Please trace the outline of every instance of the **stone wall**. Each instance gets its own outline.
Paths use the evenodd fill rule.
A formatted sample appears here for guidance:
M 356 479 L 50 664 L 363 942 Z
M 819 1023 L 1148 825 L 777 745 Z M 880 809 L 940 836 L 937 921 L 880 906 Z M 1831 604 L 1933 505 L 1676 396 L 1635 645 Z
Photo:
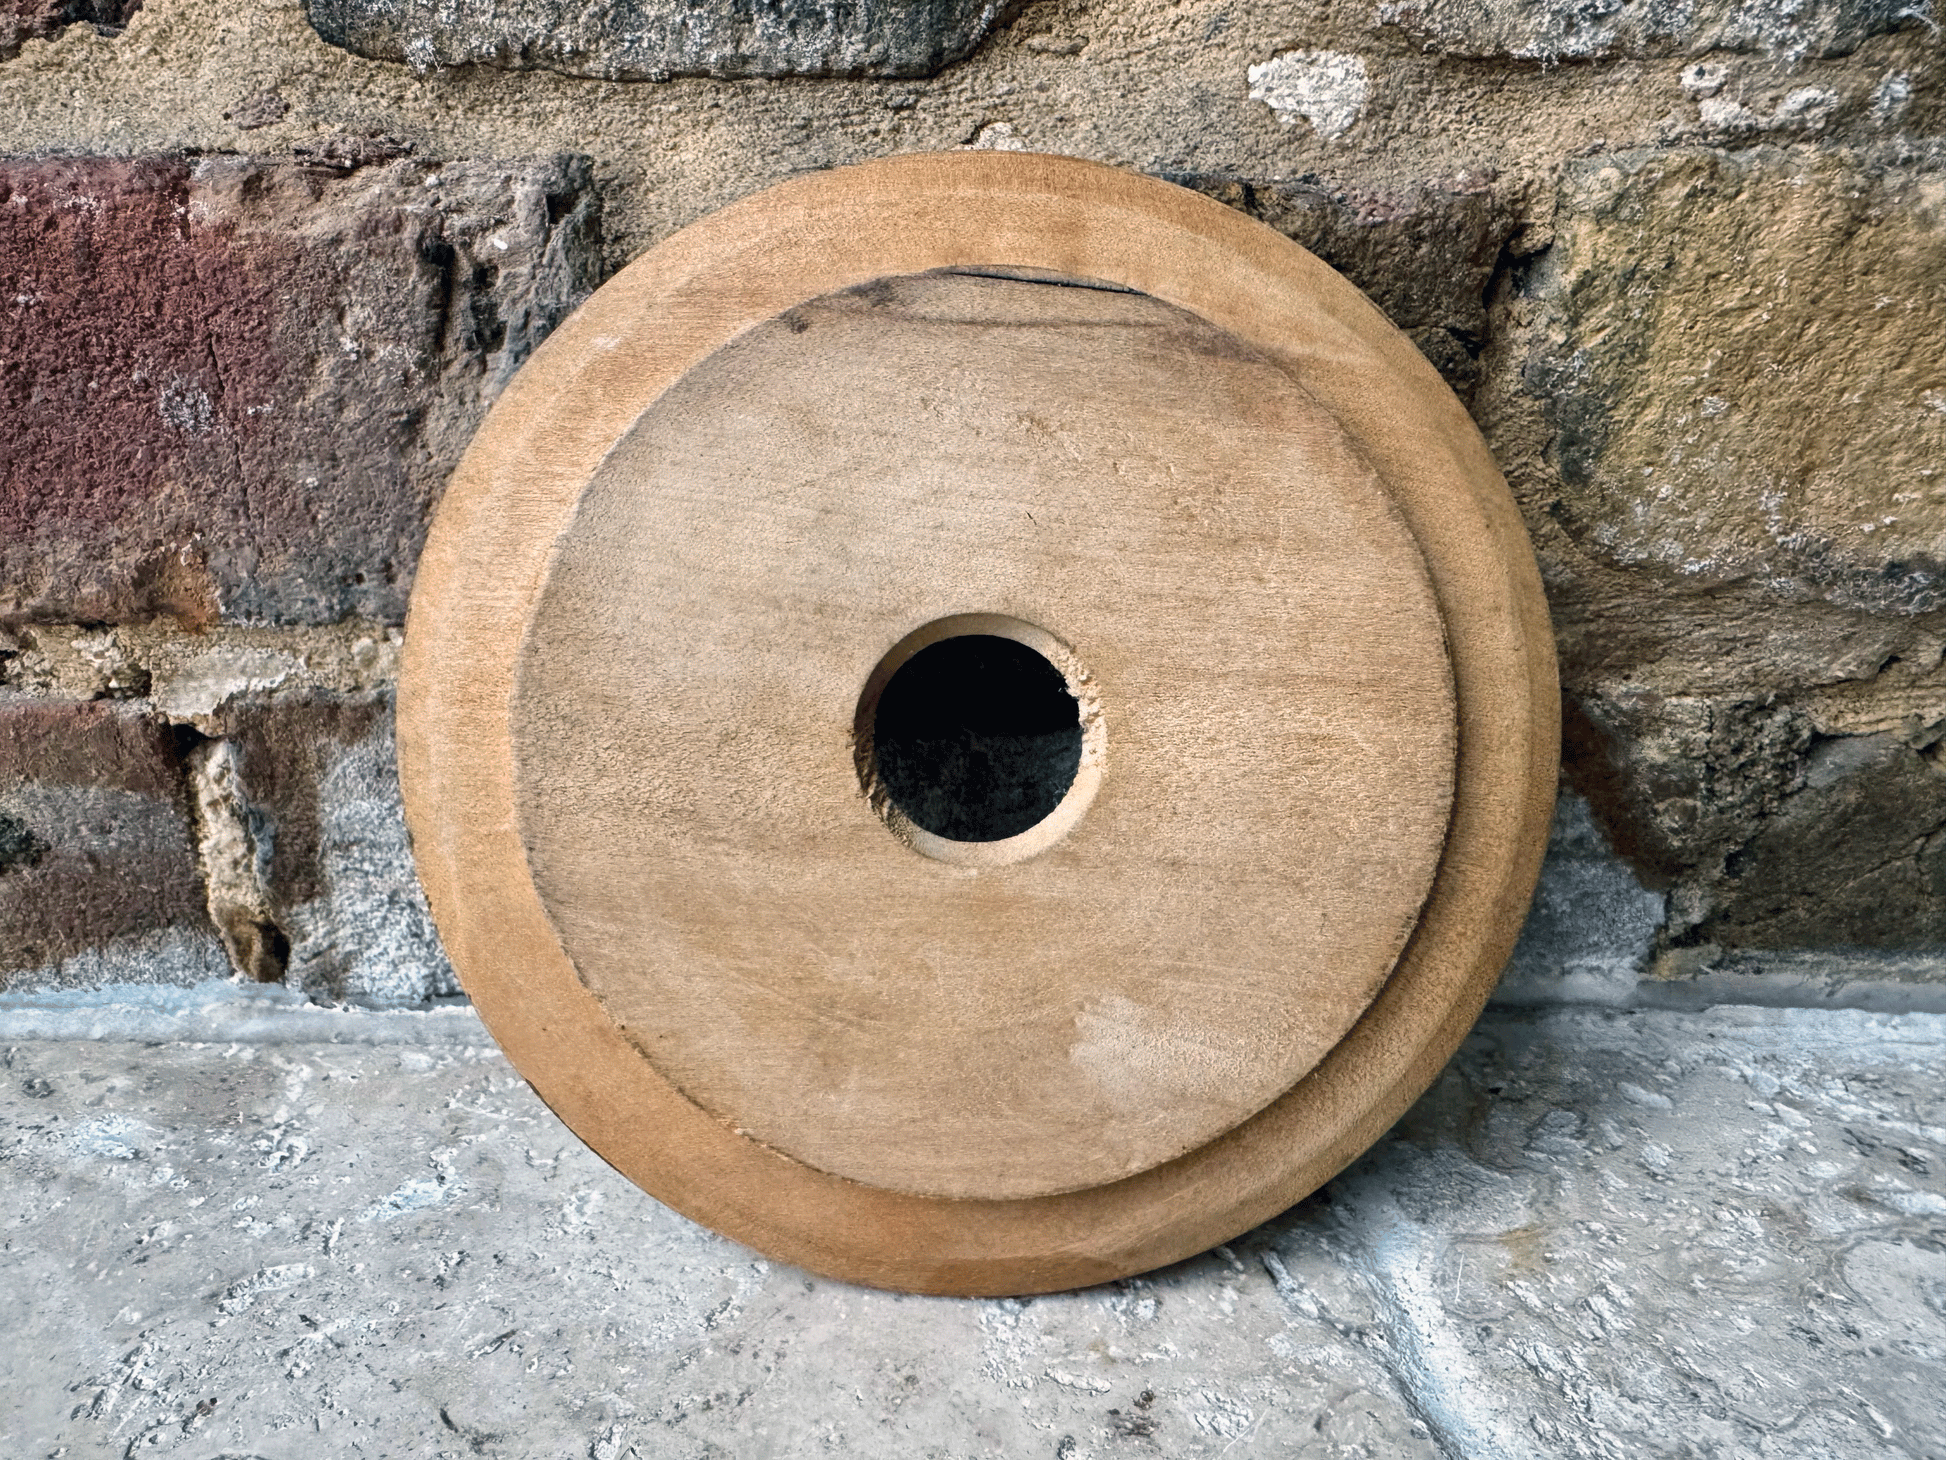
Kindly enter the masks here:
M 1179 0 L 611 0 L 608 4 L 395 0 L 11 0 L 0 18 L 0 283 L 0 989 L 244 975 L 355 1003 L 408 1004 L 454 991 L 412 876 L 391 766 L 390 696 L 415 555 L 444 478 L 493 395 L 539 339 L 610 271 L 707 210 L 793 174 L 907 150 L 979 147 L 1069 152 L 1172 179 L 1258 217 L 1334 263 L 1405 329 L 1475 411 L 1528 514 L 1563 653 L 1571 788 L 1535 934 L 1664 978 L 1757 967 L 1778 950 L 1924 951 L 1946 936 L 1946 89 L 1939 28 L 1925 0 Z M 1525 952 L 1524 988 L 1550 977 L 1551 946 Z M 1608 916 L 1627 934 L 1590 952 L 1587 929 Z

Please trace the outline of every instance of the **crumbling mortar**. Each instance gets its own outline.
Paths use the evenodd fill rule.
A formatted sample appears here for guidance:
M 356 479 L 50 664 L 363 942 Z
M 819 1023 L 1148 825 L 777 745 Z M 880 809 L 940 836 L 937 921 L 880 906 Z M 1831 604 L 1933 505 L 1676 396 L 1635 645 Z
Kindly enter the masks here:
M 244 696 L 260 700 L 298 699 L 321 691 L 345 695 L 389 691 L 396 683 L 403 634 L 398 627 L 356 619 L 325 627 L 262 628 L 225 626 L 195 632 L 161 619 L 138 625 L 29 624 L 0 629 L 0 690 L 33 697 L 70 700 L 131 699 L 167 723 L 190 726 L 208 735 L 221 735 L 223 708 Z
M 248 801 L 242 781 L 240 751 L 230 739 L 213 739 L 195 744 L 186 757 L 196 834 L 198 864 L 203 878 L 208 913 L 238 975 L 254 982 L 282 982 L 287 968 L 291 943 L 272 913 L 268 883 L 275 832 L 268 818 Z

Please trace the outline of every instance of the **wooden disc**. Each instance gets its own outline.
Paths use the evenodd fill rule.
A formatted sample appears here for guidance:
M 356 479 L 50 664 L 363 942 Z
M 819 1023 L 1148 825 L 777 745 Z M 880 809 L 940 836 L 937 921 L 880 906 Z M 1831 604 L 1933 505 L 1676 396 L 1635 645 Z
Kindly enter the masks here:
M 516 1066 L 595 1149 L 663 1200 L 774 1255 L 857 1281 L 940 1292 L 1025 1292 L 1093 1282 L 1187 1256 L 1300 1198 L 1370 1142 L 1428 1082 L 1476 1015 L 1518 928 L 1544 839 L 1556 756 L 1551 640 L 1525 534 L 1477 433 L 1431 369 L 1355 290 L 1289 242 L 1194 194 L 1085 163 L 1010 153 L 898 158 L 799 180 L 708 217 L 636 261 L 563 325 L 507 389 L 454 477 L 419 569 L 401 691 L 401 767 L 422 877 L 460 976 Z M 1073 784 L 1043 821 L 988 842 L 918 828 L 873 777 L 872 707 L 897 667 L 942 638 L 993 633 L 1041 656 L 1074 697 L 1080 739 Z
M 536 888 L 578 973 L 658 1074 L 734 1128 L 817 1169 L 888 1189 L 949 1197 L 1026 1197 L 1098 1185 L 1171 1160 L 1223 1133 L 1288 1089 L 1343 1037 L 1392 969 L 1430 888 L 1450 810 L 1455 728 L 1442 628 L 1417 545 L 1342 429 L 1276 365 L 1226 332 L 1145 294 L 946 272 L 886 279 L 798 306 L 744 333 L 671 385 L 602 461 L 558 543 L 526 637 L 512 712 L 518 806 Z M 928 622 L 998 614 L 1048 630 L 1084 669 L 1098 726 L 1100 788 L 1083 817 L 1031 856 L 985 867 L 923 854 L 876 816 L 856 769 L 854 722 L 861 693 L 886 651 Z

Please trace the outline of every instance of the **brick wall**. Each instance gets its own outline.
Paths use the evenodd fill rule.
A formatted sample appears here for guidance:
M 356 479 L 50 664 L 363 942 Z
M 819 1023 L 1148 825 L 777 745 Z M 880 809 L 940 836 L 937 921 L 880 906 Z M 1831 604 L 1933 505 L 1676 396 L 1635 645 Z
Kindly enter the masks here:
M 540 337 L 609 272 L 691 218 L 790 174 L 906 150 L 968 146 L 1064 151 L 1162 175 L 1255 215 L 1340 267 L 1406 330 L 1475 410 L 1528 516 L 1557 616 L 1569 725 L 1561 896 L 1604 839 L 1627 860 L 1601 894 L 1657 926 L 1634 951 L 1656 973 L 1694 973 L 1787 948 L 1927 949 L 1946 924 L 1946 88 L 1936 19 L 1912 0 L 1399 0 L 1306 4 L 1264 0 L 864 0 L 840 7 L 789 0 L 462 0 L 150 0 L 137 6 L 14 0 L 0 15 L 0 529 L 0 986 L 282 977 L 324 999 L 408 1003 L 453 990 L 412 876 L 391 766 L 390 695 L 414 559 L 442 481 L 492 397 Z

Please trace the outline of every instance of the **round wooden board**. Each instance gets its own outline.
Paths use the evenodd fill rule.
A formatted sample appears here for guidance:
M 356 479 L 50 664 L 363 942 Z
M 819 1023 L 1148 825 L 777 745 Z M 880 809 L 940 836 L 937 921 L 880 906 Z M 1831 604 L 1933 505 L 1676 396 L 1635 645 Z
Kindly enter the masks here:
M 1341 1039 L 1390 973 L 1430 889 L 1450 814 L 1455 724 L 1440 618 L 1416 544 L 1346 434 L 1275 363 L 1192 315 L 1139 293 L 944 271 L 890 278 L 801 305 L 743 333 L 671 385 L 602 460 L 559 540 L 527 632 L 512 712 L 517 803 L 536 888 L 579 975 L 657 1073 L 730 1126 L 817 1169 L 895 1191 L 960 1198 L 1031 1197 L 1101 1185 L 1176 1158 L 1220 1135 L 1286 1091 Z M 855 705 L 880 656 L 923 624 L 983 612 L 1040 626 L 1085 667 L 1102 743 L 1099 793 L 1066 835 L 1025 858 L 985 867 L 923 855 L 876 816 L 855 769 Z
M 1551 638 L 1530 550 L 1506 489 L 1464 411 L 1414 349 L 1348 284 L 1288 241 L 1193 193 L 1071 159 L 976 153 L 899 158 L 791 182 L 700 221 L 621 272 L 552 336 L 497 403 L 455 476 L 419 567 L 401 690 L 401 769 L 421 875 L 459 974 L 514 1064 L 580 1135 L 632 1179 L 687 1214 L 783 1259 L 873 1285 L 953 1293 L 1028 1293 L 1103 1280 L 1184 1257 L 1276 1213 L 1357 1155 L 1425 1087 L 1477 1014 L 1519 927 L 1544 841 L 1557 753 Z M 943 859 L 879 819 L 854 766 L 854 713 L 882 655 L 928 622 L 1004 614 L 1085 671 L 1092 801 L 1018 856 Z

